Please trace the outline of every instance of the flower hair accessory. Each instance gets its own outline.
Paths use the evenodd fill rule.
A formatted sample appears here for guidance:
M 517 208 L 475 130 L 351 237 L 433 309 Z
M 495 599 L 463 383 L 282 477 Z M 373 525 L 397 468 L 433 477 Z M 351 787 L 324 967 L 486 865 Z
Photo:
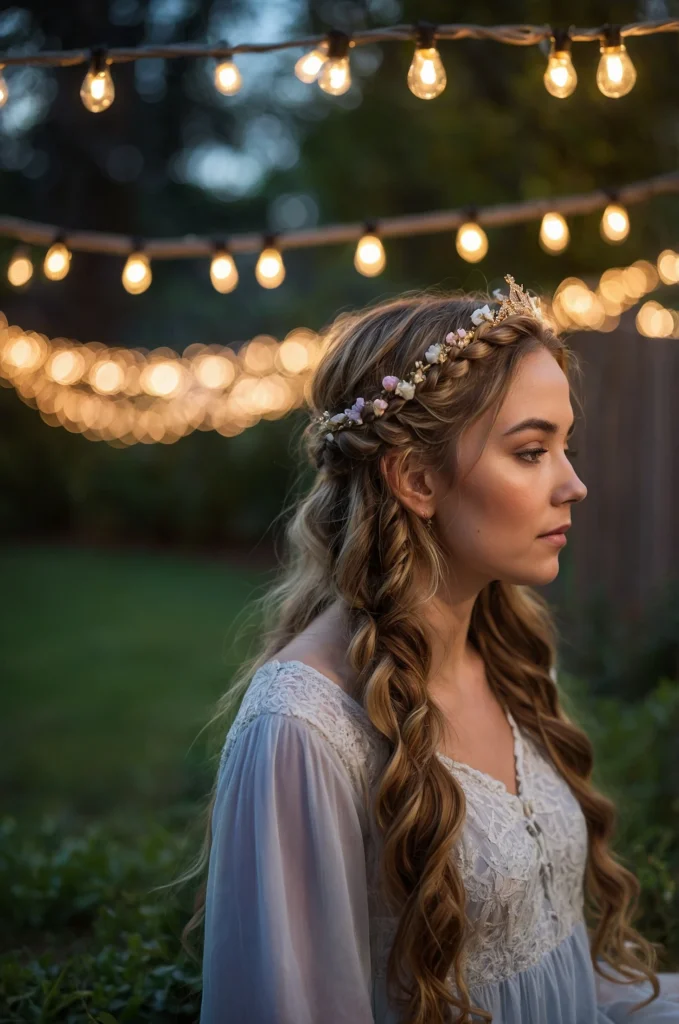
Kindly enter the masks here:
M 508 274 L 504 279 L 509 285 L 509 294 L 505 295 L 498 289 L 493 290 L 493 296 L 500 304 L 498 310 L 491 310 L 487 304 L 473 311 L 471 318 L 473 327 L 470 331 L 460 328 L 447 334 L 443 342 L 436 342 L 429 347 L 424 354 L 425 363 L 420 360 L 416 361 L 414 369 L 403 379 L 390 375 L 383 377 L 381 394 L 370 402 L 361 397 L 356 398 L 351 407 L 331 416 L 327 409 L 322 416 L 316 417 L 311 421 L 325 431 L 324 439 L 332 443 L 335 434 L 342 430 L 364 424 L 363 414 L 372 413 L 375 418 L 382 416 L 388 407 L 390 398 L 398 397 L 408 401 L 413 398 L 417 384 L 423 382 L 431 365 L 446 362 L 453 351 L 457 352 L 464 349 L 475 339 L 478 328 L 486 321 L 497 324 L 511 315 L 522 314 L 532 316 L 541 321 L 543 317 L 539 298 L 526 293 L 521 285 L 516 285 L 514 278 Z

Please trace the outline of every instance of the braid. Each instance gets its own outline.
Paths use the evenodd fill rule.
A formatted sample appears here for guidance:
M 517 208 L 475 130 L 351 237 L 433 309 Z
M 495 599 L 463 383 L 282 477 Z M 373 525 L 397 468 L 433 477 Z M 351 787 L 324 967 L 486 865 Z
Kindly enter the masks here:
M 329 437 L 327 414 L 311 421 L 303 437 L 321 469 L 314 500 L 305 504 L 299 518 L 313 528 L 313 544 L 328 553 L 328 587 L 347 607 L 351 632 L 347 659 L 356 677 L 355 696 L 387 743 L 389 757 L 374 787 L 372 809 L 381 842 L 379 869 L 380 898 L 398 922 L 387 965 L 387 988 L 410 1024 L 444 1024 L 456 1008 L 455 1024 L 470 1024 L 472 1016 L 491 1022 L 491 1014 L 472 1004 L 466 982 L 468 942 L 465 888 L 453 852 L 464 826 L 466 807 L 463 789 L 436 755 L 446 728 L 442 713 L 427 692 L 432 657 L 422 612 L 422 592 L 414 579 L 423 580 L 429 597 L 445 586 L 444 554 L 437 538 L 392 492 L 382 466 L 382 456 L 394 451 L 433 470 L 444 467 L 454 482 L 456 447 L 468 424 L 504 399 L 521 357 L 543 346 L 566 373 L 571 367 L 570 353 L 556 334 L 533 315 L 520 313 L 479 323 L 469 344 L 451 349 L 449 359 L 435 359 L 417 381 L 391 393 L 387 408 L 362 406 Z M 555 655 L 547 604 L 532 589 L 494 581 L 478 596 L 470 627 L 470 638 L 483 657 L 490 687 L 523 727 L 542 744 L 579 799 L 592 837 L 587 876 L 599 922 L 594 949 L 614 966 L 625 964 L 653 982 L 654 949 L 631 927 L 629 907 L 636 891 L 634 877 L 614 859 L 606 846 L 612 830 L 613 806 L 591 787 L 591 746 L 586 736 L 562 712 L 550 670 Z M 350 394 L 376 394 L 384 381 L 392 385 L 395 378 L 433 348 L 431 340 L 460 331 L 474 313 L 476 300 L 415 294 L 339 320 L 330 330 L 330 347 L 316 368 L 310 392 L 314 410 L 338 408 Z M 628 952 L 625 941 L 635 940 L 640 955 Z
M 353 429 L 338 431 L 331 440 L 324 425 L 317 416 L 308 427 L 309 459 L 317 470 L 325 469 L 332 475 L 345 475 L 348 470 L 348 462 L 372 461 L 378 452 L 369 440 L 370 434 L 387 445 L 393 445 L 395 441 L 390 425 L 393 421 L 407 423 L 411 403 L 404 398 L 395 397 L 390 401 L 388 411 L 378 416 L 371 407 L 362 413 L 362 426 L 368 426 L 371 430 Z M 497 347 L 507 346 L 534 333 L 536 324 L 529 317 L 523 316 L 498 324 L 486 321 L 476 330 L 474 340 L 464 349 L 453 347 L 447 361 L 432 365 L 416 395 L 420 401 L 424 400 L 437 389 L 442 376 L 453 382 L 467 376 L 472 365 L 490 357 Z
M 490 314 L 487 296 L 438 294 L 417 291 L 351 314 L 341 314 L 328 329 L 329 345 L 313 373 L 310 406 L 315 410 L 337 409 L 353 394 L 377 394 L 386 374 L 403 373 L 427 352 L 435 357 L 410 397 L 392 394 L 386 413 L 339 430 L 329 444 L 313 420 L 302 435 L 301 444 L 320 471 L 286 526 L 281 576 L 258 603 L 264 611 L 261 650 L 245 665 L 220 702 L 219 714 L 231 717 L 255 670 L 308 627 L 322 610 L 341 598 L 350 617 L 349 662 L 357 679 L 355 696 L 385 740 L 389 755 L 372 792 L 374 818 L 382 844 L 376 897 L 399 919 L 387 966 L 387 985 L 397 1003 L 405 1004 L 408 1024 L 449 1024 L 451 1006 L 459 1011 L 454 1024 L 470 1024 L 471 1016 L 491 1022 L 490 1013 L 472 1005 L 466 983 L 469 947 L 465 889 L 456 858 L 451 856 L 464 828 L 466 808 L 463 790 L 436 755 L 446 722 L 427 692 L 432 656 L 422 615 L 424 585 L 427 601 L 445 584 L 447 567 L 438 537 L 392 493 L 382 469 L 382 456 L 393 451 L 435 471 L 443 466 L 454 484 L 456 447 L 467 425 L 503 399 L 522 356 L 545 347 L 565 372 L 579 367 L 558 336 L 527 311 L 502 318 Z M 548 605 L 538 591 L 496 580 L 478 594 L 468 635 L 482 656 L 493 692 L 551 759 L 582 807 L 589 838 L 586 876 L 587 916 L 596 923 L 591 942 L 592 963 L 600 976 L 599 957 L 631 980 L 650 980 L 655 998 L 659 993 L 655 948 L 630 926 L 640 883 L 613 855 L 609 843 L 615 821 L 615 806 L 592 787 L 592 748 L 587 736 L 563 713 L 551 672 L 556 644 Z M 436 358 L 437 339 L 453 334 L 465 339 L 470 319 L 476 326 L 475 337 L 444 361 Z M 206 842 L 193 874 L 206 869 L 216 788 L 206 814 Z M 181 941 L 204 917 L 204 888 Z

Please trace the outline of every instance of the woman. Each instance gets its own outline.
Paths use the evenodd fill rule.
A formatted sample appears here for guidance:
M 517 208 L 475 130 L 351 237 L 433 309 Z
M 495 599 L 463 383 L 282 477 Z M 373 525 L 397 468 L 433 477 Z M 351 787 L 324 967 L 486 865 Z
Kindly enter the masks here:
M 310 387 L 314 415 L 303 436 L 317 476 L 287 526 L 287 562 L 279 582 L 263 600 L 270 622 L 263 648 L 222 701 L 222 712 L 244 696 L 225 743 L 210 807 L 203 866 L 209 861 L 207 883 L 186 933 L 206 915 L 201 1024 L 423 1024 L 480 1019 L 498 1024 L 603 1024 L 610 1021 L 679 1022 L 679 1003 L 659 988 L 656 950 L 629 923 L 640 884 L 609 849 L 616 808 L 591 785 L 592 746 L 561 708 L 555 670 L 556 635 L 546 602 L 532 588 L 555 579 L 573 506 L 588 493 L 569 460 L 573 416 L 568 379 L 576 360 L 542 316 L 539 303 L 508 276 L 509 296 L 413 294 L 337 317 Z M 600 998 L 600 963 L 615 969 L 606 1003 Z

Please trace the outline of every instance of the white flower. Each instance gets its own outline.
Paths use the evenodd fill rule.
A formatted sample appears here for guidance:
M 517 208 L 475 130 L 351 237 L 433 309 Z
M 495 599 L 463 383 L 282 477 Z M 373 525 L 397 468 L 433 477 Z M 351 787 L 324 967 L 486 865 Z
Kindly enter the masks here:
M 505 297 L 500 288 L 496 288 L 493 292 L 493 296 L 498 300 L 496 301 L 502 301 Z
M 433 364 L 440 361 L 440 356 L 442 351 L 442 347 L 440 343 L 435 343 L 430 346 L 425 353 L 425 358 L 429 364 Z
M 528 295 L 529 301 L 535 315 L 540 319 L 542 319 L 542 314 L 541 305 L 539 297 L 535 297 Z
M 493 322 L 495 314 L 491 310 L 487 304 L 477 309 L 472 313 L 471 318 L 475 326 L 478 326 L 485 320 Z
M 415 385 L 405 380 L 400 380 L 395 390 L 396 393 L 408 401 L 413 398 L 415 391 Z
M 335 423 L 342 423 L 346 420 L 346 415 L 343 411 L 334 415 L 330 418 L 330 422 Z
M 325 439 L 330 442 L 334 440 L 334 436 L 333 433 L 329 432 L 325 434 Z

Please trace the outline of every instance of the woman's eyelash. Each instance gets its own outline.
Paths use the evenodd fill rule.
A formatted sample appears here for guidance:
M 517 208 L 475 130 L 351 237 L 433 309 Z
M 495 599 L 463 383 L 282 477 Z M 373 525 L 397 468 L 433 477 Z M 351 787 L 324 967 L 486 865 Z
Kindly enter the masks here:
M 534 458 L 525 459 L 524 456 L 537 456 L 547 452 L 549 449 L 541 448 L 536 448 L 534 449 L 530 449 L 518 454 L 519 457 L 530 464 L 534 465 L 539 463 L 539 458 Z M 577 450 L 568 447 L 565 451 L 571 458 L 578 454 Z

